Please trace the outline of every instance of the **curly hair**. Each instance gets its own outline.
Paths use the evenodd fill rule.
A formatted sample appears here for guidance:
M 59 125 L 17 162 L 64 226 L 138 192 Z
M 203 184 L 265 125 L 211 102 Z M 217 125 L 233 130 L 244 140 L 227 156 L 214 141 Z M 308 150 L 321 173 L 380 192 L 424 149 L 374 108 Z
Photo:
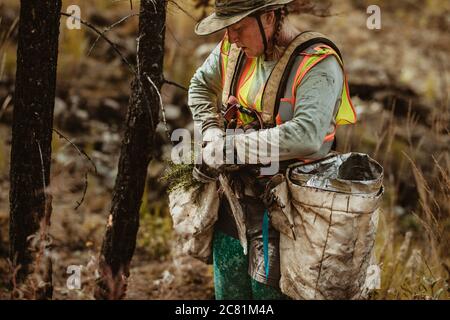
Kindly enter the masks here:
M 285 49 L 299 32 L 292 24 L 287 22 L 286 19 L 289 14 L 306 14 L 321 17 L 325 17 L 330 16 L 330 10 L 331 4 L 329 0 L 324 0 L 320 1 L 314 0 L 298 0 L 286 5 L 278 5 L 265 8 L 253 14 L 252 16 L 261 15 L 270 12 L 274 12 L 275 18 L 274 30 L 273 34 L 269 40 L 271 45 L 265 53 L 267 57 L 277 60 L 281 57 Z
M 276 43 L 277 43 L 277 39 L 279 36 L 282 30 L 283 24 L 285 19 L 289 13 L 288 7 L 286 6 L 283 7 L 276 10 L 275 11 L 275 30 L 273 38 L 273 42 Z
M 274 34 L 272 40 L 273 47 L 271 52 L 272 56 L 276 60 L 280 58 L 285 49 L 292 40 L 299 32 L 294 26 L 286 22 L 286 18 L 289 16 L 290 11 L 288 6 L 284 6 L 275 10 L 275 25 Z

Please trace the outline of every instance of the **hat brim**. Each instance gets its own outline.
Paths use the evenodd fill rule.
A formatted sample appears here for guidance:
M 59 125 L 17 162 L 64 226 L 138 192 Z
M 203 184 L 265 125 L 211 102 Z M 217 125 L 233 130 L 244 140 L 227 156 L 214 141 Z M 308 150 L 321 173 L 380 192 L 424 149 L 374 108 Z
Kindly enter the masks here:
M 245 11 L 237 15 L 229 17 L 219 17 L 214 13 L 200 21 L 195 27 L 195 33 L 198 35 L 209 35 L 222 30 L 240 21 L 246 17 L 258 11 L 267 7 L 288 4 L 294 0 L 281 0 L 274 3 L 268 3 L 264 5 L 254 9 L 247 11 Z

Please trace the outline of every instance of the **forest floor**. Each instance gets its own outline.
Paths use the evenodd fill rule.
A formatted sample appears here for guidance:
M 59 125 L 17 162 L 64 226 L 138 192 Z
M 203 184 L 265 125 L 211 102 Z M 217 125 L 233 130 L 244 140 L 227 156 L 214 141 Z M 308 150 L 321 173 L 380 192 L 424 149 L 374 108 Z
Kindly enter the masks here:
M 433 165 L 433 156 L 445 169 L 450 165 L 448 127 L 450 121 L 448 101 L 450 74 L 448 32 L 449 21 L 436 22 L 440 16 L 434 7 L 418 8 L 391 4 L 387 1 L 379 1 L 383 9 L 383 29 L 378 31 L 366 29 L 366 1 L 346 0 L 334 5 L 331 11 L 344 13 L 325 19 L 302 15 L 295 23 L 303 30 L 314 29 L 334 37 L 342 50 L 360 123 L 352 129 L 342 129 L 340 151 L 360 151 L 369 153 L 385 167 L 386 189 L 384 208 L 377 245 L 377 255 L 385 258 L 383 272 L 388 275 L 393 265 L 396 275 L 389 275 L 383 283 L 381 298 L 448 298 L 448 274 L 444 269 L 450 265 L 448 246 L 450 223 L 448 193 L 436 183 L 440 177 Z M 54 299 L 92 299 L 96 264 L 105 229 L 115 179 L 131 76 L 105 42 L 100 41 L 90 57 L 84 54 L 96 37 L 86 31 L 75 34 L 62 28 L 55 121 L 56 127 L 88 154 L 96 165 L 98 173 L 94 176 L 90 163 L 76 152 L 66 141 L 55 134 L 53 144 L 52 179 L 53 210 L 51 227 L 54 292 Z M 141 225 L 127 293 L 127 299 L 214 299 L 212 267 L 179 253 L 174 242 L 167 207 L 166 186 L 159 181 L 171 149 L 162 126 L 158 126 L 160 150 L 155 150 L 155 159 L 149 166 L 147 184 L 141 214 Z M 9 161 L 12 107 L 2 109 L 2 104 L 13 94 L 15 41 L 14 35 L 5 51 L 6 71 L 0 82 L 0 299 L 9 299 L 8 285 L 12 273 L 7 259 L 9 212 Z M 217 37 L 207 38 L 206 43 L 192 34 L 193 23 L 172 6 L 169 11 L 165 76 L 186 85 L 205 53 L 218 41 Z M 428 252 L 431 244 L 439 250 L 438 260 L 431 268 L 437 282 L 433 285 L 445 290 L 438 295 L 434 289 L 417 289 L 423 284 L 421 278 L 408 287 L 413 294 L 403 291 L 405 280 L 397 264 L 413 259 L 418 251 L 426 257 L 436 254 Z M 191 126 L 185 93 L 170 87 L 165 87 L 163 93 L 169 129 Z M 434 195 L 440 210 L 436 215 L 442 228 L 443 242 L 437 244 L 427 232 L 426 216 L 415 217 L 423 211 L 422 193 L 429 188 Z M 137 33 L 137 20 L 130 20 L 107 34 L 132 61 L 135 50 L 134 40 Z M 87 20 L 106 27 L 129 12 L 110 3 L 107 11 L 95 7 L 86 9 Z M 68 266 L 82 266 L 82 290 L 67 289 Z M 404 150 L 411 156 L 424 176 L 431 179 L 423 190 L 418 187 L 417 173 L 403 155 Z M 3 24 L 11 23 L 17 15 L 17 5 L 5 8 L 0 5 Z M 409 231 L 414 232 L 412 243 L 408 243 L 406 258 L 399 254 Z M 82 205 L 75 211 L 76 204 L 83 196 L 84 176 L 89 171 L 87 192 Z

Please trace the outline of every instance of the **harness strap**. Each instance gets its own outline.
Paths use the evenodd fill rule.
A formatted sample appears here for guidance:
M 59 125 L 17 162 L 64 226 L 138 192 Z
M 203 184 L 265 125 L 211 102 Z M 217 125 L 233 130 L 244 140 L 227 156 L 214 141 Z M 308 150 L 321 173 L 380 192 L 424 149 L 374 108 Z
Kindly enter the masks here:
M 268 48 L 268 44 L 267 39 L 265 33 L 265 32 L 261 19 L 261 14 L 258 14 L 254 16 L 257 21 L 259 28 L 261 36 L 263 41 L 264 48 L 264 52 L 265 54 Z
M 235 44 L 232 44 L 229 53 L 226 67 L 226 71 L 224 75 L 224 81 L 222 95 L 222 105 L 226 105 L 230 96 L 232 90 L 234 79 L 238 77 L 235 76 L 239 69 L 239 63 L 242 52 Z
M 281 95 L 285 90 L 290 70 L 298 54 L 306 49 L 316 43 L 323 43 L 328 45 L 331 47 L 341 56 L 339 50 L 333 42 L 320 33 L 308 31 L 301 33 L 289 44 L 284 53 L 275 66 L 270 75 L 266 83 L 262 99 L 262 117 L 266 127 L 273 127 L 276 123 L 276 116 L 278 113 L 278 109 Z

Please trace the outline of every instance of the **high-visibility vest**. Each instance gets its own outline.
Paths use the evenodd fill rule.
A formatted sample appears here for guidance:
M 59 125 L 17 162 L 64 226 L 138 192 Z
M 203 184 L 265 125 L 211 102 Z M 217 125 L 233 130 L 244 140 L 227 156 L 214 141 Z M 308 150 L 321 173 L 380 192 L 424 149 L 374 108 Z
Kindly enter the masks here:
M 305 76 L 314 66 L 330 56 L 335 56 L 344 71 L 344 80 L 341 101 L 336 117 L 336 125 L 354 124 L 357 120 L 355 111 L 349 93 L 347 78 L 345 74 L 343 61 L 335 45 L 321 34 L 314 33 L 300 35 L 291 45 L 291 50 L 286 50 L 275 67 L 268 79 L 261 87 L 252 102 L 247 100 L 252 83 L 256 75 L 256 70 L 259 58 L 244 58 L 244 54 L 235 46 L 228 41 L 227 34 L 223 39 L 221 47 L 221 57 L 222 85 L 225 91 L 222 100 L 225 105 L 232 91 L 241 105 L 263 114 L 264 124 L 268 127 L 281 124 L 292 119 L 296 98 L 297 90 Z M 286 85 L 287 77 L 291 72 L 288 61 L 294 59 L 299 55 L 303 56 L 290 89 L 291 97 L 282 97 L 287 90 Z M 243 126 L 255 120 L 251 115 L 237 111 L 237 124 Z M 293 109 L 288 117 L 284 116 L 279 102 L 289 102 L 283 104 L 283 108 L 289 107 Z M 336 129 L 334 132 L 325 137 L 325 141 L 334 141 Z M 305 49 L 313 47 L 312 51 Z M 298 48 L 303 49 L 298 53 Z M 277 104 L 271 107 L 270 104 Z M 285 75 L 283 79 L 282 72 Z

